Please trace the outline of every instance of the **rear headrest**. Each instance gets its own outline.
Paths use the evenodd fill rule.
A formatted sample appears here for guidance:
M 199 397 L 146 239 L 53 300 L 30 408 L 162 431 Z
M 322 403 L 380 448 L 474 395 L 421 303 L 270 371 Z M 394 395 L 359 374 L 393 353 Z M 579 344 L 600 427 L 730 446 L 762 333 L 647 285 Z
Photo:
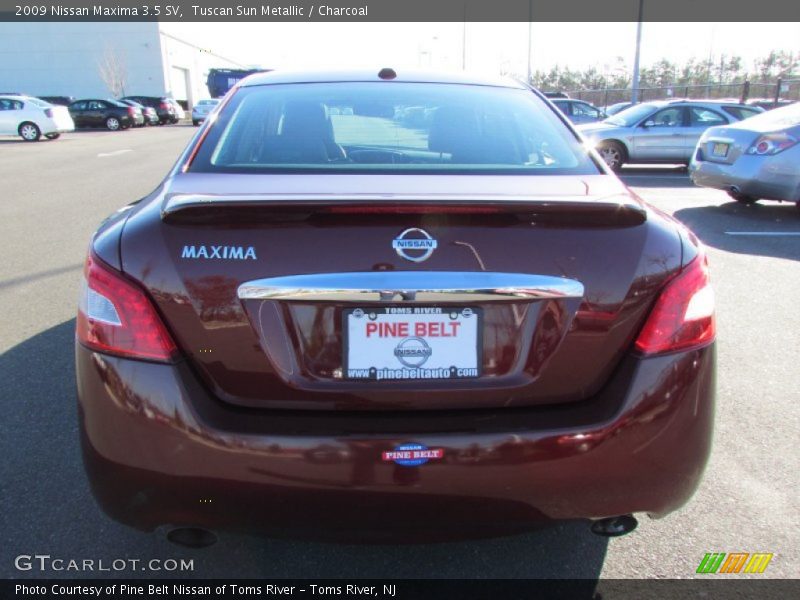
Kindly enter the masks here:
M 428 149 L 434 152 L 452 153 L 465 145 L 472 145 L 479 136 L 478 121 L 474 110 L 463 107 L 452 106 L 454 107 L 440 107 L 434 113 L 428 137 Z
M 325 107 L 319 103 L 308 101 L 295 101 L 287 103 L 284 112 L 281 134 L 297 137 L 312 137 L 326 140 L 333 139 L 332 128 Z

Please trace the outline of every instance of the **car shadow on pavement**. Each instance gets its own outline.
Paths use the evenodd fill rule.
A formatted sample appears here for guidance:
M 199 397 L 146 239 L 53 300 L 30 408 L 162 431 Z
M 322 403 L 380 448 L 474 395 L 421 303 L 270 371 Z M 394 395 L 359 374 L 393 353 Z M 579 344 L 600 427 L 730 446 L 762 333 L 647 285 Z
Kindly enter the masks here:
M 30 145 L 35 144 L 41 142 L 54 142 L 60 140 L 50 140 L 43 136 L 36 142 L 26 141 L 20 138 L 0 138 L 0 146 L 26 145 Z
M 688 170 L 684 167 L 667 167 L 627 166 L 617 173 L 618 177 L 629 187 L 657 188 L 690 188 L 695 187 L 688 174 Z
M 605 559 L 608 541 L 591 533 L 586 522 L 570 522 L 522 535 L 473 541 L 407 545 L 341 544 L 272 539 L 222 532 L 218 544 L 200 551 L 172 545 L 161 534 L 139 532 L 117 524 L 103 514 L 93 500 L 81 465 L 73 363 L 74 318 L 36 335 L 0 355 L 0 401 L 5 409 L 0 434 L 2 497 L 0 524 L 3 540 L 0 556 L 0 577 L 177 577 L 220 578 L 224 577 L 361 578 L 557 578 L 585 580 L 585 597 L 591 598 Z M 103 560 L 107 565 L 117 558 L 154 559 L 194 559 L 191 572 L 139 571 L 88 571 L 16 570 L 15 557 L 24 554 L 48 554 L 54 558 Z
M 800 212 L 793 203 L 760 203 L 753 205 L 746 205 L 733 201 L 724 204 L 687 208 L 676 211 L 674 216 L 689 227 L 699 238 L 706 245 L 730 252 L 796 260 L 800 260 L 800 236 L 745 235 L 731 235 L 738 233 L 759 233 L 800 232 Z

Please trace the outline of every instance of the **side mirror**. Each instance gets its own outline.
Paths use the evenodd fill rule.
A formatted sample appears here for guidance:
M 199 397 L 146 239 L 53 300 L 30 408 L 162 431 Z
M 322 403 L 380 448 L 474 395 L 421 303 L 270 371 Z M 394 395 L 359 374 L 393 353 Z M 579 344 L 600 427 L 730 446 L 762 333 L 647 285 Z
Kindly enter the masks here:
M 643 128 L 648 128 L 653 127 L 655 126 L 655 122 L 652 120 L 646 120 L 642 125 Z

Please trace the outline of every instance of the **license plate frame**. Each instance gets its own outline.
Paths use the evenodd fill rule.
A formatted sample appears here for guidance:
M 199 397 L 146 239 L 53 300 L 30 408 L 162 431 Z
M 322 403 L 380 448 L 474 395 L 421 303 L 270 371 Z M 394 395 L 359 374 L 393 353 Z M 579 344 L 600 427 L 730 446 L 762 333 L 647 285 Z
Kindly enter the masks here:
M 341 315 L 342 349 L 342 379 L 349 381 L 425 382 L 479 379 L 482 373 L 483 311 L 481 307 L 461 305 L 457 306 L 392 306 L 344 308 Z M 368 347 L 366 329 L 361 333 L 351 327 L 351 318 L 354 327 L 368 323 L 394 324 L 396 328 L 387 327 L 390 334 L 371 344 L 375 357 L 369 365 L 361 354 Z M 453 333 L 453 322 L 460 323 L 455 329 L 456 335 L 416 335 L 417 323 L 442 323 L 438 329 L 433 325 L 426 325 L 426 332 Z M 408 330 L 400 330 L 399 323 L 408 323 Z M 452 361 L 453 352 L 461 355 L 457 361 Z M 386 353 L 390 346 L 392 353 L 389 357 Z M 431 351 L 424 357 L 426 347 Z

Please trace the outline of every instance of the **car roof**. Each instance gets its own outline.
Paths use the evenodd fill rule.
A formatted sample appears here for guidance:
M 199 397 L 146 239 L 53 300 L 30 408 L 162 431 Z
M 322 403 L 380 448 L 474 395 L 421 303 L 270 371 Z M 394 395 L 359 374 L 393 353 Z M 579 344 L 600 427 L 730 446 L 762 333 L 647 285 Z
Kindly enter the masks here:
M 49 101 L 42 99 L 38 97 L 26 95 L 0 95 L 0 98 L 20 101 L 24 102 L 28 102 L 33 101 L 38 102 L 42 104 L 52 105 Z
M 679 103 L 717 106 L 738 106 L 747 107 L 747 105 L 743 104 L 736 100 L 721 100 L 699 99 L 673 99 L 671 100 L 664 101 L 665 104 L 675 104 Z
M 458 71 L 427 71 L 398 69 L 394 70 L 396 76 L 389 79 L 383 79 L 379 76 L 380 68 L 369 70 L 334 70 L 326 71 L 304 70 L 278 70 L 250 75 L 241 81 L 240 86 L 245 87 L 274 84 L 301 83 L 365 82 L 388 80 L 398 82 L 431 83 L 441 83 L 488 86 L 527 89 L 524 84 L 511 78 L 470 73 Z

